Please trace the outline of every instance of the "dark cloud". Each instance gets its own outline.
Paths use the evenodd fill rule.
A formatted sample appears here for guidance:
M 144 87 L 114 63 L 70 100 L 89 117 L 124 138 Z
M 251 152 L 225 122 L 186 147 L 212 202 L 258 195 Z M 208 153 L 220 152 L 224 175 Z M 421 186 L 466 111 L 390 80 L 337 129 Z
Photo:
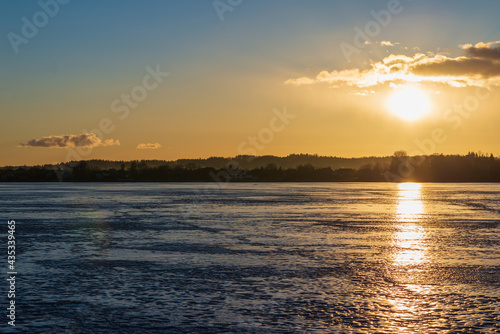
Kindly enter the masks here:
M 96 134 L 92 133 L 85 133 L 87 134 L 71 135 L 53 135 L 44 137 L 37 139 L 32 139 L 24 143 L 19 144 L 20 147 L 33 147 L 54 148 L 77 147 L 86 147 L 109 146 L 118 145 L 120 144 L 118 140 L 109 139 L 102 141 Z
M 490 42 L 486 43 L 480 42 L 473 46 L 470 44 L 460 46 L 465 50 L 468 57 L 481 58 L 493 59 L 500 60 L 500 40 L 495 42 Z
M 418 75 L 431 76 L 480 76 L 486 78 L 500 76 L 500 62 L 489 59 L 462 57 L 454 58 L 442 57 L 437 57 L 431 58 L 421 62 L 413 64 L 410 68 L 411 72 Z

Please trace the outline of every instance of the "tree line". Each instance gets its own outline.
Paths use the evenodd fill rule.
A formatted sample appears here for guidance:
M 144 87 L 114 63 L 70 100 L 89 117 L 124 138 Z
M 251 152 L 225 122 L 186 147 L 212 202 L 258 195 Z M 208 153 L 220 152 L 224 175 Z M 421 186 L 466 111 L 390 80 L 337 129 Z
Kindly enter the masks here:
M 315 165 L 311 163 L 300 164 L 293 167 L 284 167 L 272 162 L 253 168 L 238 164 L 238 160 L 225 159 L 226 166 L 204 166 L 191 161 L 183 163 L 179 160 L 174 163 L 151 161 L 109 162 L 96 160 L 78 161 L 55 165 L 12 167 L 0 167 L 0 182 L 49 182 L 64 181 L 87 182 L 402 182 L 406 181 L 423 182 L 500 182 L 500 159 L 482 153 L 470 152 L 466 155 L 447 155 L 439 154 L 410 157 L 403 151 L 397 151 L 390 159 L 380 158 L 373 158 L 373 162 L 367 163 L 357 168 L 332 168 L 323 164 Z M 315 160 L 318 156 L 303 155 L 309 159 Z

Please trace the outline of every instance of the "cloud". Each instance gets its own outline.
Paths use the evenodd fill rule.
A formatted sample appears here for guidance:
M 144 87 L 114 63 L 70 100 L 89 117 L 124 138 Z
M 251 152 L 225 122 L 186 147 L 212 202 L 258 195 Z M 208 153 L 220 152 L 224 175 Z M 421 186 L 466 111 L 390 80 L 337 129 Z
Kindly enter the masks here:
M 389 41 L 382 41 L 381 40 L 380 45 L 385 46 L 394 46 L 394 44 Z
M 353 93 L 351 94 L 361 96 L 366 96 L 370 95 L 375 94 L 375 91 L 371 90 L 362 90 L 360 91 L 356 91 Z
M 475 58 L 463 57 L 451 58 L 441 55 L 436 55 L 435 57 L 423 60 L 422 62 L 416 64 L 411 68 L 412 72 L 418 75 L 429 76 L 451 76 L 469 78 L 479 77 L 486 78 L 500 76 L 500 62 L 489 59 L 481 58 Z
M 109 139 L 102 141 L 96 134 L 92 133 L 85 133 L 87 134 L 71 135 L 53 135 L 44 137 L 37 139 L 32 139 L 24 143 L 20 143 L 18 147 L 40 147 L 49 148 L 82 147 L 86 147 L 109 146 L 120 145 L 118 140 Z
M 372 62 L 369 69 L 363 70 L 358 68 L 328 71 L 321 71 L 315 78 L 302 77 L 285 81 L 286 85 L 301 85 L 323 83 L 328 83 L 337 86 L 349 86 L 361 88 L 374 86 L 387 83 L 416 82 L 431 82 L 447 84 L 454 87 L 475 86 L 488 86 L 500 84 L 500 40 L 499 42 L 479 43 L 473 46 L 469 44 L 460 46 L 465 51 L 465 55 L 453 58 L 446 55 L 429 53 L 430 54 L 417 53 L 412 56 L 397 54 L 392 54 L 377 62 Z
M 379 41 L 381 42 L 376 41 L 372 42 L 373 41 L 364 41 L 363 45 L 374 45 L 389 46 L 394 47 L 392 46 L 400 45 L 400 43 L 399 42 L 395 42 L 393 43 L 389 41 Z
M 461 48 L 466 51 L 466 54 L 470 57 L 484 58 L 500 60 L 500 41 L 496 41 L 494 42 L 490 42 L 486 43 L 480 42 L 475 45 L 470 44 L 460 45 Z
M 158 143 L 139 143 L 136 148 L 139 149 L 157 149 L 161 147 L 162 146 Z

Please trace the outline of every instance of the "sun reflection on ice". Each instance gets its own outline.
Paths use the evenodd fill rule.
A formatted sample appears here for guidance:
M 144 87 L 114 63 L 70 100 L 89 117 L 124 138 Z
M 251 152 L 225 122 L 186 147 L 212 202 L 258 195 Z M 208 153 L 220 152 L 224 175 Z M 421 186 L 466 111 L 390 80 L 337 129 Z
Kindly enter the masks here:
M 422 270 L 421 264 L 427 260 L 427 246 L 429 238 L 426 226 L 422 224 L 426 210 L 423 199 L 420 183 L 402 183 L 398 185 L 396 198 L 394 230 L 392 236 L 391 272 L 393 280 L 400 283 L 389 288 L 390 293 L 385 299 L 390 303 L 393 316 L 389 326 L 394 327 L 396 333 L 419 332 L 429 332 L 419 320 L 422 316 L 422 305 L 426 305 L 428 297 L 431 292 L 432 287 L 424 285 L 420 282 L 419 275 Z
M 421 217 L 424 212 L 424 208 L 423 203 L 421 199 L 421 184 L 417 183 L 400 183 L 398 186 L 399 191 L 398 193 L 397 216 L 397 220 L 401 222 L 407 222 L 418 221 Z
M 425 234 L 422 228 L 418 226 L 414 225 L 408 225 L 399 227 L 400 231 L 396 232 L 394 237 L 395 239 L 395 245 L 399 248 L 395 255 L 394 260 L 396 263 L 401 265 L 418 264 L 422 262 L 424 258 L 424 246 L 422 240 L 425 236 Z
M 424 243 L 425 235 L 425 231 L 423 227 L 418 224 L 424 213 L 424 206 L 422 201 L 421 188 L 421 184 L 417 183 L 402 183 L 398 185 L 397 220 L 400 224 L 396 226 L 396 231 L 393 236 L 394 244 L 397 248 L 397 252 L 394 256 L 394 262 L 400 265 L 419 264 L 424 260 L 425 254 L 425 247 Z

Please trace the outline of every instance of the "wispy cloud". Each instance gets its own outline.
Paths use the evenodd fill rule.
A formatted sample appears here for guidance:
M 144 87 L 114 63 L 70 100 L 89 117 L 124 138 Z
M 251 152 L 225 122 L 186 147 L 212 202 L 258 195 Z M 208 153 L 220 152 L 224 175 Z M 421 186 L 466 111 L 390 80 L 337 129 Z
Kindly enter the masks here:
M 44 137 L 37 139 L 32 139 L 24 143 L 20 143 L 18 147 L 41 147 L 45 148 L 86 147 L 109 146 L 120 145 L 118 140 L 109 139 L 102 141 L 96 134 L 92 133 L 85 133 L 87 134 L 71 135 L 53 135 Z
M 337 86 L 369 87 L 387 83 L 414 82 L 434 82 L 447 84 L 454 87 L 495 85 L 500 83 L 500 42 L 494 42 L 462 45 L 461 48 L 465 51 L 465 55 L 453 58 L 440 54 L 429 54 L 417 53 L 412 56 L 397 54 L 392 54 L 377 62 L 372 62 L 369 69 L 363 70 L 358 68 L 328 71 L 322 71 L 314 78 L 303 77 L 286 80 L 285 84 L 294 85 L 301 85 L 321 83 L 328 83 Z
M 375 94 L 375 91 L 371 90 L 363 90 L 359 91 L 356 91 L 351 94 L 355 95 L 362 96 L 367 96 L 373 94 Z
M 382 41 L 381 40 L 380 45 L 385 46 L 394 46 L 394 44 L 389 41 Z M 395 43 L 398 44 L 400 43 Z
M 157 149 L 161 147 L 162 146 L 158 143 L 139 143 L 136 148 L 139 149 Z
M 398 42 L 393 42 L 395 43 L 388 41 L 383 40 L 385 41 L 373 41 L 375 42 L 369 41 L 365 41 L 364 44 L 367 45 L 374 45 L 389 46 L 393 46 L 401 44 Z

